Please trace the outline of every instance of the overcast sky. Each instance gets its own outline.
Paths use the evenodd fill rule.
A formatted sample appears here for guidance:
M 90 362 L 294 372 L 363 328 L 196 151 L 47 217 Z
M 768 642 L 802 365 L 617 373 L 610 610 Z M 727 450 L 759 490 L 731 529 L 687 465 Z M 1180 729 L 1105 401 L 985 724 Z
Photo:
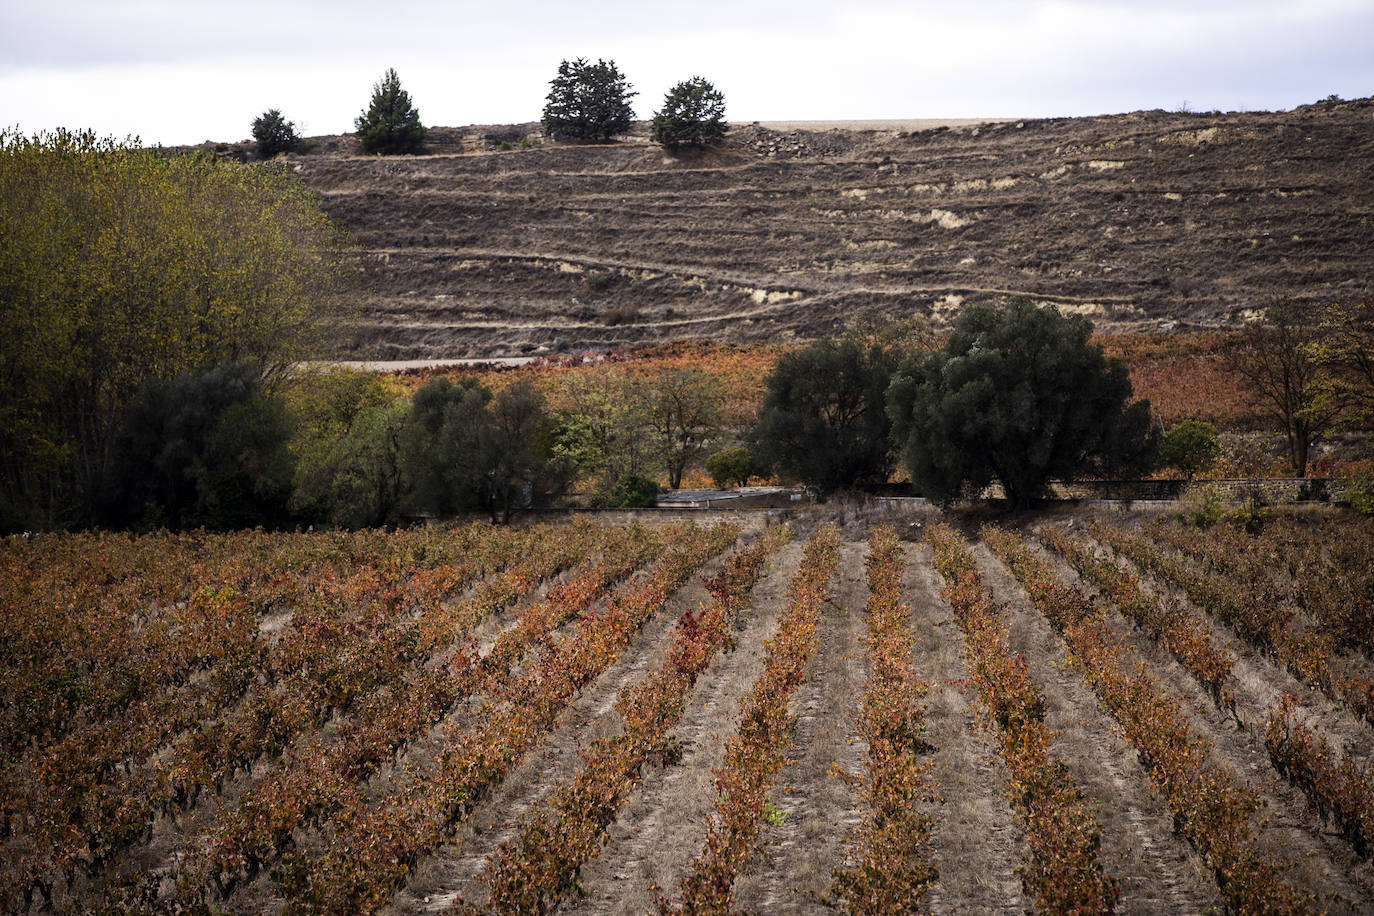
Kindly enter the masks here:
M 849 0 L 692 0 L 663 4 L 650 0 L 214 0 L 0 0 L 0 124 L 31 132 L 62 126 L 163 144 L 243 140 L 255 115 L 276 106 L 307 135 L 349 132 L 384 69 L 395 66 L 427 126 L 536 121 L 559 60 L 577 57 L 614 59 L 638 92 L 637 115 L 649 118 L 672 83 L 699 74 L 725 93 L 728 118 L 735 121 L 1086 115 L 1146 109 L 1284 109 L 1335 94 L 1348 98 L 1374 95 L 1374 0 Z

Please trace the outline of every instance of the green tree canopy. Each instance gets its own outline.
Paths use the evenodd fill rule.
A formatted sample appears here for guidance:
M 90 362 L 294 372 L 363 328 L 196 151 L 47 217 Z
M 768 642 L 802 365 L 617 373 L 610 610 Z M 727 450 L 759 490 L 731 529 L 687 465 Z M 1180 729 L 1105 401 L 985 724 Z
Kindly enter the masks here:
M 904 462 L 917 488 L 941 502 L 978 490 L 997 478 L 1014 506 L 1022 509 L 1042 494 L 1049 480 L 1095 473 L 1117 473 L 1148 468 L 1157 451 L 1157 436 L 1151 427 L 1148 401 L 1130 402 L 1132 388 L 1125 367 L 1088 342 L 1092 325 L 1082 317 L 1067 317 L 1018 296 L 1004 307 L 974 306 L 962 312 L 944 349 L 907 363 L 893 380 L 887 405 Z
M 1215 427 L 1207 423 L 1194 420 L 1183 420 L 1166 432 L 1160 445 L 1160 460 L 1163 465 L 1176 468 L 1190 480 L 1198 473 L 1212 466 L 1222 454 L 1222 448 Z
M 141 528 L 202 526 L 221 529 L 285 523 L 293 473 L 292 457 L 286 446 L 291 431 L 281 403 L 261 396 L 258 368 L 244 362 L 181 373 L 170 380 L 150 379 L 126 409 L 106 472 L 102 501 L 106 523 Z
M 275 162 L 247 166 L 198 155 L 174 155 L 66 130 L 31 137 L 0 130 L 0 441 L 0 530 L 86 523 L 123 409 L 146 382 L 213 364 L 250 360 L 270 386 L 296 360 L 316 353 L 345 316 L 341 307 L 347 242 L 290 170 Z
M 663 106 L 652 118 L 652 135 L 654 140 L 670 149 L 685 145 L 703 145 L 721 143 L 728 128 L 724 119 L 725 105 L 723 95 L 707 80 L 701 77 L 692 77 L 673 86 L 666 95 Z
M 428 382 L 417 391 L 401 435 L 400 455 L 406 504 L 412 509 L 446 515 L 475 508 L 488 512 L 493 522 L 508 522 L 515 511 L 546 503 L 553 496 L 562 493 L 570 476 L 571 462 L 554 452 L 554 425 L 541 396 L 526 379 L 508 387 L 495 396 L 475 379 L 464 377 L 456 384 L 442 377 Z
M 856 341 L 824 339 L 781 357 L 766 381 L 766 389 L 754 435 L 754 453 L 762 465 L 773 467 L 827 493 L 853 486 L 885 482 L 891 469 L 888 418 L 883 406 L 890 375 L 889 359 L 881 348 L 864 349 Z
M 554 497 L 564 492 L 572 474 L 572 464 L 554 451 L 554 420 L 548 412 L 543 398 L 526 378 L 498 392 L 491 403 L 489 417 L 482 429 L 476 458 L 479 471 L 479 499 L 493 522 L 508 523 L 514 511 L 547 504 Z
M 598 60 L 594 65 L 582 57 L 572 61 L 565 60 L 560 64 L 557 75 L 551 82 L 542 116 L 544 132 L 555 139 L 606 142 L 629 129 L 635 119 L 629 100 L 637 94 L 613 61 Z
M 483 471 L 478 454 L 488 417 L 487 406 L 492 397 L 491 391 L 471 377 L 462 377 L 456 385 L 446 378 L 434 378 L 416 391 L 411 403 L 410 414 L 401 437 L 401 458 L 408 504 L 415 510 L 445 515 L 474 506 L 485 489 Z
M 258 154 L 261 159 L 271 159 L 279 153 L 293 151 L 299 146 L 300 140 L 294 123 L 285 119 L 279 109 L 270 109 L 253 120 L 251 128 L 252 135 L 258 146 Z
M 418 110 L 413 106 L 409 93 L 403 89 L 395 68 L 389 68 L 378 82 L 374 84 L 369 106 L 355 120 L 355 129 L 365 152 L 386 155 L 415 153 L 421 151 L 427 131 L 420 121 Z
M 737 446 L 719 451 L 710 456 L 705 463 L 706 472 L 711 476 L 716 487 L 722 489 L 731 486 L 747 487 L 750 477 L 758 473 L 753 454 L 747 446 Z

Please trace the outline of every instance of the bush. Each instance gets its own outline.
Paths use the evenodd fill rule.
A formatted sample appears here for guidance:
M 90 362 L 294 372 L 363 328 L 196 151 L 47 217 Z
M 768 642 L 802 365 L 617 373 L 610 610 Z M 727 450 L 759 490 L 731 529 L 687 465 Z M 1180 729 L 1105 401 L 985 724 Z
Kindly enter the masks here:
M 278 109 L 269 109 L 252 122 L 252 135 L 258 146 L 258 154 L 261 159 L 271 159 L 280 153 L 294 151 L 299 145 L 300 139 L 293 122 L 286 120 Z
M 222 529 L 284 523 L 294 467 L 287 447 L 290 431 L 282 405 L 261 395 L 257 367 L 239 362 L 146 383 L 126 410 L 104 483 L 105 522 L 122 527 L 177 529 L 198 526 Z
M 1189 481 L 1198 473 L 1211 467 L 1222 454 L 1222 448 L 1215 427 L 1205 422 L 1186 420 L 1176 425 L 1164 435 L 1160 448 L 1160 458 L 1163 465 L 1177 468 Z
M 675 85 L 666 95 L 663 107 L 652 119 L 652 136 L 655 141 L 670 149 L 685 145 L 699 146 L 721 142 L 728 128 L 724 119 L 724 96 L 708 81 L 700 77 L 693 77 Z
M 610 504 L 611 508 L 632 508 L 651 507 L 655 505 L 660 488 L 656 482 L 640 475 L 629 474 L 622 477 L 617 483 L 611 495 Z
M 757 474 L 753 455 L 747 447 L 742 446 L 722 450 L 710 456 L 705 463 L 706 470 L 711 476 L 716 487 L 722 489 L 732 486 L 747 487 L 749 478 Z
M 887 404 L 914 485 L 942 503 L 999 480 L 1014 507 L 1022 510 L 1045 491 L 1049 479 L 1091 474 L 1111 475 L 1143 471 L 1152 465 L 1158 450 L 1158 435 L 1151 427 L 1148 401 L 1128 403 L 1133 390 L 1125 367 L 1089 343 L 1092 323 L 1080 317 L 1067 317 L 1018 296 L 1002 308 L 975 306 L 963 311 L 944 349 L 909 362 L 893 381 Z
M 859 485 L 885 482 L 891 469 L 888 417 L 883 406 L 890 375 L 889 359 L 878 346 L 865 350 L 856 341 L 823 339 L 800 350 L 783 355 L 765 381 L 766 389 L 753 439 L 753 450 L 761 466 L 775 468 L 826 493 Z
M 1356 512 L 1366 516 L 1374 516 L 1374 480 L 1360 480 L 1350 483 L 1345 490 L 1345 499 Z
M 355 121 L 356 132 L 365 152 L 385 155 L 415 153 L 421 150 L 427 131 L 420 121 L 418 111 L 413 106 L 408 92 L 402 89 L 397 73 L 393 67 L 374 85 L 370 105 Z
M 1220 521 L 1226 514 L 1225 504 L 1221 495 L 1216 488 L 1210 485 L 1201 486 L 1195 484 L 1189 486 L 1179 498 L 1180 509 L 1179 516 L 1180 521 L 1202 529 L 1208 528 Z
M 543 128 L 548 135 L 558 140 L 606 142 L 629 129 L 635 117 L 629 101 L 636 93 L 612 61 L 598 60 L 595 65 L 580 57 L 573 61 L 564 60 L 560 65 L 557 76 L 552 80 L 542 115 Z

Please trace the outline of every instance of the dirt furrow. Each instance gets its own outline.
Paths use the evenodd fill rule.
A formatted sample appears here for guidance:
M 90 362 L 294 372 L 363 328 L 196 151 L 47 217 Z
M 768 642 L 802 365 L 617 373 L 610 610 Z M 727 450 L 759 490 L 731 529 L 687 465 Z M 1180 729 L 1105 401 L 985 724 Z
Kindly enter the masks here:
M 568 899 L 558 912 L 586 914 L 640 914 L 652 910 L 656 888 L 672 893 L 703 844 L 707 819 L 714 806 L 713 769 L 723 761 L 724 743 L 733 731 L 740 699 L 746 694 L 764 666 L 763 642 L 775 632 L 777 616 L 786 601 L 786 590 L 799 565 L 805 539 L 797 538 L 776 556 L 768 573 L 754 591 L 751 607 L 738 621 L 734 648 L 717 656 L 698 680 L 675 736 L 683 743 L 683 757 L 674 767 L 649 767 L 640 786 L 631 795 L 619 818 L 610 827 L 610 839 L 600 855 L 582 868 L 581 881 L 585 895 Z
M 961 632 L 948 606 L 939 596 L 942 584 L 928 546 L 908 547 L 908 563 L 904 579 L 904 597 L 912 609 L 915 671 L 932 686 L 926 700 L 926 739 L 932 746 L 933 777 L 942 798 L 931 842 L 939 877 L 926 899 L 932 913 L 1024 913 L 1030 908 L 1015 870 L 1026 853 L 1023 834 L 1006 799 L 1007 774 L 986 732 L 979 727 L 973 687 L 962 683 L 968 678 Z
M 862 775 L 867 747 L 858 734 L 858 704 L 868 674 L 864 658 L 865 608 L 869 593 L 865 580 L 866 542 L 856 541 L 842 544 L 839 571 L 831 586 L 832 605 L 825 613 L 819 635 L 819 645 L 805 683 L 794 696 L 790 709 L 797 718 L 791 761 L 780 772 L 770 801 L 776 814 L 759 835 L 762 849 L 735 884 L 735 901 L 744 912 L 777 913 L 829 912 L 817 900 L 829 889 L 834 869 L 842 864 L 850 833 L 862 822 L 857 789 L 844 775 Z
M 394 896 L 389 913 L 443 912 L 459 899 L 478 901 L 485 898 L 486 887 L 481 879 L 489 856 L 497 851 L 502 843 L 517 836 L 520 819 L 529 809 L 552 793 L 561 781 L 573 778 L 582 766 L 580 751 L 583 744 L 620 731 L 620 719 L 613 706 L 619 692 L 661 663 L 671 629 L 683 612 L 695 608 L 708 597 L 700 576 L 715 574 L 723 560 L 719 555 L 665 602 L 664 607 L 636 633 L 624 653 L 572 702 L 556 728 L 510 772 L 506 779 L 468 817 L 451 842 L 419 863 L 406 885 Z
M 1058 733 L 1051 750 L 1068 765 L 1074 779 L 1094 805 L 1102 831 L 1101 859 L 1105 870 L 1119 880 L 1122 892 L 1118 910 L 1123 913 L 1161 913 L 1200 912 L 1220 904 L 1219 890 L 1203 862 L 1190 845 L 1174 832 L 1172 815 L 1163 798 L 1152 790 L 1149 777 L 1112 719 L 1100 708 L 1095 695 L 1068 666 L 1068 652 L 1048 622 L 1035 610 L 1011 574 L 980 541 L 971 549 L 990 593 L 1008 609 L 1009 642 L 1013 651 L 1026 653 L 1032 677 L 1046 699 L 1046 724 Z

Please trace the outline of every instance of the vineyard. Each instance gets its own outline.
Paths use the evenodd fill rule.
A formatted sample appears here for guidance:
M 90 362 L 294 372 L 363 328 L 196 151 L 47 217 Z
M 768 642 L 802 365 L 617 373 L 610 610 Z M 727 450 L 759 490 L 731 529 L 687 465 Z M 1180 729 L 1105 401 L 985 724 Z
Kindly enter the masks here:
M 1161 512 L 1063 512 L 999 523 L 871 511 L 828 522 L 824 517 L 549 522 L 511 528 L 472 526 L 387 532 L 41 536 L 0 541 L 0 904 L 5 912 L 248 913 L 724 913 L 733 912 L 1356 913 L 1374 908 L 1374 525 L 1333 510 L 1220 520 L 1205 530 Z

